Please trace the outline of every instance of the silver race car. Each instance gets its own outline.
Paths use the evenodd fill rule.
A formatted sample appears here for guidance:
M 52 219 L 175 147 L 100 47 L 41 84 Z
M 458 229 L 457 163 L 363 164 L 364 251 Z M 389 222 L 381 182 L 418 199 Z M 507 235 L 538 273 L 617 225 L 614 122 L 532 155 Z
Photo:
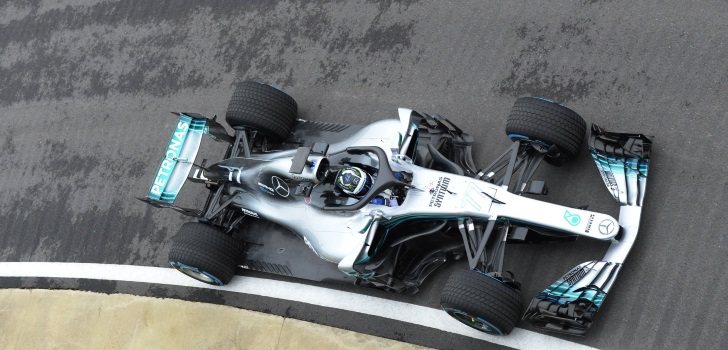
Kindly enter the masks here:
M 142 200 L 156 207 L 170 208 L 197 219 L 182 226 L 172 242 L 168 260 L 175 269 L 199 281 L 216 285 L 226 284 L 243 268 L 314 280 L 353 283 L 399 293 L 415 293 L 428 275 L 448 261 L 465 260 L 468 267 L 450 275 L 441 295 L 441 307 L 454 318 L 487 334 L 508 334 L 522 317 L 545 330 L 584 335 L 613 284 L 637 234 L 647 178 L 651 140 L 640 134 L 612 133 L 592 124 L 588 147 L 607 188 L 620 205 L 619 217 L 532 199 L 546 193 L 545 183 L 532 178 L 543 161 L 557 166 L 574 158 L 583 148 L 587 125 L 577 113 L 549 99 L 526 97 L 517 100 L 506 122 L 506 133 L 513 142 L 503 154 L 483 169 L 475 166 L 471 156 L 473 138 L 442 116 L 399 108 L 399 119 L 386 119 L 366 125 L 350 125 L 299 120 L 295 100 L 280 90 L 264 83 L 248 81 L 237 85 L 225 116 L 232 135 L 215 119 L 192 113 L 175 113 L 179 119 L 149 192 Z M 519 283 L 502 267 L 506 242 L 570 241 L 580 236 L 612 242 L 604 258 L 580 264 L 535 296 L 527 307 L 522 304 Z M 173 204 L 185 181 L 203 183 L 210 191 L 202 209 L 183 208 Z M 195 160 L 204 134 L 229 146 L 221 161 Z

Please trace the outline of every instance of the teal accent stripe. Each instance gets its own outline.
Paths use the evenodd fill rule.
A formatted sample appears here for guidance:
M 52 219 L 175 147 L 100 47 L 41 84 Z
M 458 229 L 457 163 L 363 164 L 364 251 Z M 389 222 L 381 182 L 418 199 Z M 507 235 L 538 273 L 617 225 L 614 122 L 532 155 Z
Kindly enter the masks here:
M 636 176 L 643 177 L 647 177 L 649 166 L 649 160 L 633 157 L 628 158 L 624 157 L 611 156 L 601 153 L 596 150 L 592 150 L 591 155 L 598 168 L 599 168 L 605 171 L 610 171 L 615 174 L 625 174 L 630 177 Z
M 433 214 L 415 214 L 409 215 L 396 216 L 391 219 L 384 221 L 381 225 L 390 229 L 406 221 L 418 219 L 436 219 L 453 220 L 457 220 L 463 218 L 462 216 L 449 215 Z
M 560 279 L 542 292 L 552 299 L 558 299 L 559 303 L 564 304 L 580 299 L 585 299 L 594 303 L 596 307 L 600 307 L 603 301 L 606 297 L 606 293 L 594 289 L 580 290 L 577 291 L 571 290 L 572 286 Z
M 172 204 L 176 198 L 177 193 L 171 193 L 165 191 L 170 179 L 172 173 L 178 162 L 178 158 L 180 154 L 191 128 L 191 125 L 194 119 L 181 113 L 178 122 L 166 149 L 164 157 L 158 169 L 157 174 L 148 193 L 147 197 L 151 199 L 163 201 Z

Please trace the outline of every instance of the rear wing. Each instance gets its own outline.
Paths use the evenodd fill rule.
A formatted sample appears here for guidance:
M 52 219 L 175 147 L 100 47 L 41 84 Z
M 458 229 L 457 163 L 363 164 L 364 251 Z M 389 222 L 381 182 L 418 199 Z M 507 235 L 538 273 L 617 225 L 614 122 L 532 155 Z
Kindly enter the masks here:
M 620 205 L 619 227 L 614 227 L 613 223 L 596 223 L 603 234 L 611 234 L 616 230 L 620 230 L 611 243 L 604 257 L 600 260 L 588 261 L 576 266 L 534 298 L 528 306 L 524 319 L 529 319 L 535 326 L 546 330 L 574 335 L 584 335 L 588 329 L 612 286 L 637 236 L 646 186 L 652 142 L 649 138 L 641 134 L 615 133 L 606 131 L 593 124 L 589 144 L 592 157 L 608 190 Z
M 221 125 L 214 118 L 210 119 L 196 113 L 176 113 L 172 113 L 179 116 L 178 120 L 153 181 L 146 196 L 138 199 L 154 206 L 173 209 L 190 216 L 199 216 L 199 211 L 191 209 L 180 208 L 173 205 L 192 168 L 200 146 L 203 135 L 206 134 L 217 141 L 231 142 L 232 139 Z
M 173 204 L 189 173 L 198 152 L 206 124 L 205 119 L 195 119 L 180 112 L 179 118 L 155 177 L 146 197 L 153 200 L 171 204 Z

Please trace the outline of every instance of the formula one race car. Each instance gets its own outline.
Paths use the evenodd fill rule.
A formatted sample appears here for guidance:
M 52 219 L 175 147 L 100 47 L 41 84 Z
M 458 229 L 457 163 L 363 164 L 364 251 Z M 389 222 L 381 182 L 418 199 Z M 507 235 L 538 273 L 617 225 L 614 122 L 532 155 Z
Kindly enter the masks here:
M 296 101 L 280 90 L 267 84 L 248 81 L 237 85 L 224 118 L 234 131 L 231 136 L 217 120 L 194 113 L 178 113 L 178 123 L 147 197 L 139 199 L 157 207 L 170 208 L 198 219 L 182 226 L 171 247 L 168 260 L 175 269 L 199 281 L 215 285 L 226 285 L 240 268 L 316 280 L 338 280 L 400 293 L 415 293 L 428 275 L 448 261 L 466 259 L 469 267 L 450 276 L 441 295 L 441 307 L 455 319 L 489 334 L 508 334 L 522 317 L 543 329 L 577 335 L 585 333 L 609 291 L 637 235 L 647 175 L 651 141 L 643 135 L 608 132 L 593 124 L 589 141 L 590 153 L 609 191 L 621 205 L 619 220 L 607 214 L 553 204 L 529 197 L 546 194 L 545 182 L 531 179 L 542 161 L 558 166 L 577 156 L 583 146 L 587 124 L 577 113 L 551 100 L 530 97 L 518 98 L 507 121 L 506 132 L 513 144 L 486 168 L 476 168 L 471 155 L 473 138 L 442 116 L 400 108 L 399 119 L 382 120 L 363 126 L 298 120 Z M 580 264 L 538 294 L 524 310 L 520 295 L 520 284 L 502 267 L 505 243 L 571 240 L 579 236 L 612 242 L 604 258 Z M 201 211 L 173 205 L 186 180 L 204 184 L 210 192 Z M 228 145 L 225 156 L 213 163 L 195 161 L 203 134 Z

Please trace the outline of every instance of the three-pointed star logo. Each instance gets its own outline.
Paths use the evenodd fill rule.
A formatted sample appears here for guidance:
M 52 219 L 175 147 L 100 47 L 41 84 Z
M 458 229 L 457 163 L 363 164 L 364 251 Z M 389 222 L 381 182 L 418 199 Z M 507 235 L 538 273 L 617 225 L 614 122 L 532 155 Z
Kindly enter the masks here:
M 600 233 L 604 235 L 608 235 L 612 233 L 615 227 L 615 225 L 614 221 L 609 219 L 604 219 L 599 225 L 599 229 Z
M 272 186 L 274 190 L 279 196 L 284 197 L 288 197 L 290 194 L 290 190 L 288 184 L 282 179 L 276 176 L 272 176 L 271 180 L 272 182 Z

